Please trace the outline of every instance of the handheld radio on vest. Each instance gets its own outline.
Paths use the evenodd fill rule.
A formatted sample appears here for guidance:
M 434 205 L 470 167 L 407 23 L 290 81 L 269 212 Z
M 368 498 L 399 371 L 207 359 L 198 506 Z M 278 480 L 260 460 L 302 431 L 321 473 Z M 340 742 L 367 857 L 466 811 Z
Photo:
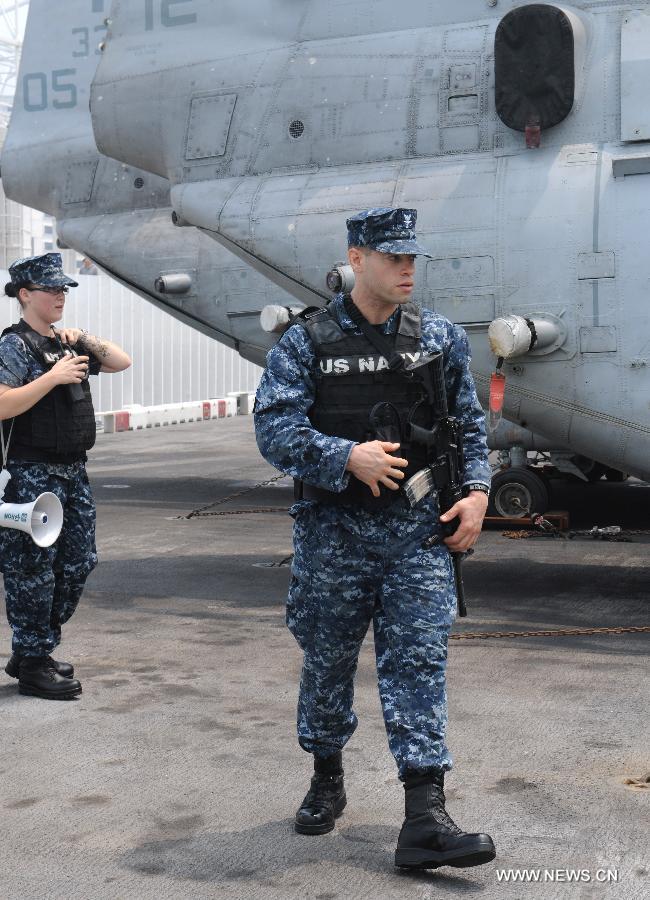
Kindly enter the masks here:
M 81 384 L 73 383 L 65 385 L 67 395 L 71 402 L 77 402 L 85 399 L 85 393 Z M 59 347 L 62 356 L 68 355 L 75 357 L 79 355 L 73 348 L 68 345 L 64 345 L 58 333 L 52 328 L 53 336 Z

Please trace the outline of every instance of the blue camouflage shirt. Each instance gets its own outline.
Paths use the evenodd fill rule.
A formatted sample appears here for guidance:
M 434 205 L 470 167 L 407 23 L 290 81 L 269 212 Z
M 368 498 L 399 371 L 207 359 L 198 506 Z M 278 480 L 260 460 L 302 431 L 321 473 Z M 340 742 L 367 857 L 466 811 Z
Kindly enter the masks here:
M 310 337 L 302 326 L 291 326 L 267 355 L 267 364 L 257 392 L 254 417 L 258 447 L 266 460 L 279 470 L 313 485 L 337 492 L 344 490 L 351 476 L 346 467 L 354 442 L 320 433 L 311 424 L 308 413 L 315 400 L 316 356 Z M 489 486 L 491 479 L 485 428 L 485 416 L 478 400 L 470 368 L 470 349 L 465 331 L 434 312 L 422 309 L 422 345 L 425 354 L 443 351 L 450 416 L 455 416 L 463 426 L 465 458 L 463 484 L 479 482 Z M 338 295 L 328 307 L 344 330 L 361 334 L 344 309 L 343 295 Z M 381 326 L 384 334 L 393 334 L 398 326 L 399 309 Z M 417 507 L 430 518 L 435 506 L 434 501 L 424 500 Z M 375 518 L 382 513 L 354 510 L 354 516 Z M 404 510 L 402 515 L 412 521 L 414 510 Z M 333 508 L 340 519 L 342 507 Z M 301 501 L 312 504 L 317 501 Z

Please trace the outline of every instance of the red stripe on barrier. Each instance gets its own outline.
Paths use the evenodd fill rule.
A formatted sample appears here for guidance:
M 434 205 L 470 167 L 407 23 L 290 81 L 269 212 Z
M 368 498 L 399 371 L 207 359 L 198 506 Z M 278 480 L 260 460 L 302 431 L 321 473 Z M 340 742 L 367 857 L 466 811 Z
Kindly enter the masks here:
M 130 426 L 130 412 L 116 412 L 115 415 L 115 432 L 120 432 L 127 431 Z
M 209 420 L 211 417 L 211 404 L 208 400 L 207 402 L 203 402 L 203 420 Z
M 218 418 L 226 417 L 227 413 L 227 404 L 225 400 L 218 400 L 217 403 Z

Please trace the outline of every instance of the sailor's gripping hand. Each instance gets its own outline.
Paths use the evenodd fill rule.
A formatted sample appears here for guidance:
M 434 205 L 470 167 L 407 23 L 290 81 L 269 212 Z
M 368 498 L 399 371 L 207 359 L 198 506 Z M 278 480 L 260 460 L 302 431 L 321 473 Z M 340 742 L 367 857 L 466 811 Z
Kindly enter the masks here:
M 55 333 L 59 336 L 62 342 L 71 346 L 75 346 L 84 333 L 81 329 L 75 328 L 62 328 L 58 329 L 54 329 Z
M 369 487 L 375 497 L 380 497 L 380 483 L 392 490 L 399 490 L 399 481 L 404 478 L 404 472 L 400 469 L 408 467 L 408 461 L 402 458 L 388 455 L 399 449 L 400 444 L 376 440 L 355 445 L 350 454 L 346 468 L 350 472 Z
M 488 501 L 488 496 L 480 491 L 472 491 L 467 497 L 459 501 L 439 518 L 442 523 L 449 523 L 457 516 L 460 520 L 460 524 L 453 535 L 445 539 L 444 543 L 451 552 L 466 552 L 475 544 L 481 532 L 483 520 L 487 509 Z
M 57 361 L 48 374 L 51 381 L 58 385 L 81 383 L 87 375 L 89 360 L 89 356 L 81 356 L 73 357 L 68 354 Z

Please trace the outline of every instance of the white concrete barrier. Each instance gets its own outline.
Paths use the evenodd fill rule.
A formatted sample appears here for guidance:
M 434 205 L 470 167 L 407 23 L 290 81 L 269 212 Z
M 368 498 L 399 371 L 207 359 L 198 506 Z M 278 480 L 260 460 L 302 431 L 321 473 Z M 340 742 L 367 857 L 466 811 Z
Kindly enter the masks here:
M 96 415 L 97 429 L 107 434 L 186 423 L 251 414 L 255 395 L 242 392 L 223 398 L 147 407 L 136 405 L 128 406 L 121 410 L 103 412 Z
M 252 414 L 255 397 L 255 393 L 243 392 L 230 392 L 228 396 L 236 399 L 238 407 L 238 415 L 247 415 Z
M 228 398 L 204 401 L 204 407 L 209 407 L 209 415 L 204 413 L 204 418 L 219 418 L 232 417 L 238 415 L 238 406 L 236 398 L 232 397 L 226 397 Z
M 111 411 L 113 412 L 101 413 L 104 420 L 104 433 L 110 434 L 129 430 L 130 417 L 130 413 L 126 411 Z

